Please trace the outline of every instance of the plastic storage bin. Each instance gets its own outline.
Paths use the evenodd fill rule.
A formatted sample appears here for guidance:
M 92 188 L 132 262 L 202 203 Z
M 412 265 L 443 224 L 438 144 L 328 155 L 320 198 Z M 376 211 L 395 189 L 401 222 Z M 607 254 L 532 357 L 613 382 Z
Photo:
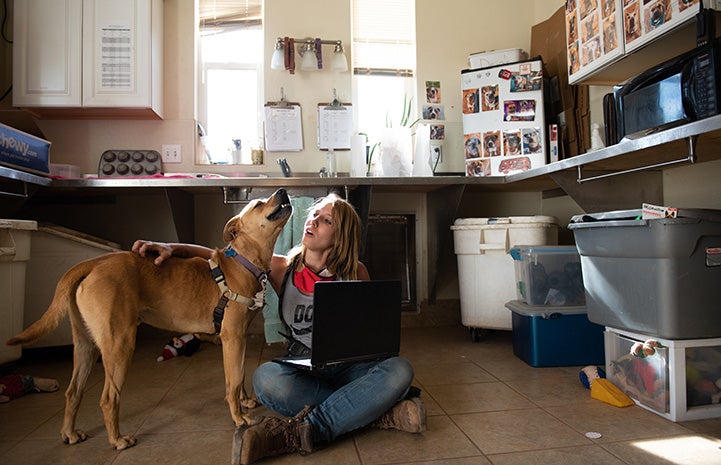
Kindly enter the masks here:
M 721 390 L 715 383 L 721 376 L 721 338 L 685 340 L 669 340 L 661 338 L 653 338 L 662 344 L 662 348 L 656 350 L 655 354 L 641 358 L 630 355 L 630 350 L 634 343 L 648 340 L 648 336 L 618 329 L 606 327 L 605 336 L 606 362 L 606 375 L 615 385 L 633 399 L 637 405 L 673 421 L 685 421 L 721 417 Z
M 496 65 L 522 61 L 528 59 L 528 54 L 520 49 L 509 49 L 488 51 L 480 52 L 469 55 L 468 60 L 469 67 L 472 69 L 477 68 L 491 67 Z
M 536 367 L 601 365 L 605 364 L 604 349 L 604 327 L 588 321 L 586 308 L 582 306 L 574 307 L 534 307 L 515 300 L 507 303 L 506 307 L 512 311 L 512 327 L 513 351 L 516 356 L 530 365 Z
M 510 252 L 514 262 L 517 298 L 530 305 L 539 306 L 585 306 L 585 294 L 580 259 L 576 246 L 515 246 Z
M 471 329 L 471 335 L 474 340 L 478 340 L 482 333 L 481 328 L 507 330 L 512 328 L 511 316 L 505 307 L 505 303 L 515 298 L 515 275 L 513 261 L 508 251 L 516 244 L 528 244 L 535 245 L 556 244 L 558 240 L 558 227 L 556 218 L 548 216 L 519 216 L 517 217 L 485 218 L 467 218 L 457 219 L 451 228 L 454 235 L 454 249 L 457 256 L 462 323 Z
M 641 209 L 574 216 L 568 227 L 573 231 L 581 260 L 589 319 L 598 324 L 669 339 L 689 339 L 721 337 L 721 314 L 719 310 L 718 287 L 721 282 L 721 211 L 678 209 L 683 217 L 641 220 Z
M 40 318 L 46 311 L 53 297 L 57 283 L 65 272 L 77 263 L 103 254 L 121 250 L 119 245 L 72 230 L 56 226 L 41 226 L 32 233 L 32 249 L 26 272 L 28 285 L 25 289 L 25 301 L 24 322 L 25 328 Z M 67 345 L 73 344 L 69 319 L 65 318 L 56 329 L 36 342 L 32 347 L 47 347 Z
M 0 219 L 0 293 L 1 297 L 0 302 L 0 364 L 14 361 L 20 358 L 22 354 L 21 348 L 6 346 L 5 341 L 22 331 L 27 262 L 30 258 L 31 248 L 31 232 L 37 228 L 36 221 Z

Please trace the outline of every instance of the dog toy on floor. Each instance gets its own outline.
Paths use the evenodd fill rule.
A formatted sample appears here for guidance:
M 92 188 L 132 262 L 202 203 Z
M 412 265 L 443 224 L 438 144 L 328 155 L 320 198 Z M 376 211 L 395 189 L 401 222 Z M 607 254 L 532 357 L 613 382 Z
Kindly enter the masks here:
M 181 355 L 188 356 L 188 357 L 195 353 L 200 347 L 200 339 L 194 334 L 186 334 L 181 336 L 172 338 L 164 347 L 162 351 L 161 356 L 157 358 L 157 361 L 164 361 Z
M 609 380 L 605 378 L 605 372 L 601 369 L 595 366 L 587 366 L 582 369 L 579 374 L 581 382 L 585 387 L 590 389 L 591 397 L 617 407 L 625 407 L 634 405 L 634 401 L 624 393 Z
M 59 389 L 59 385 L 58 381 L 54 379 L 35 377 L 28 375 L 13 374 L 0 377 L 0 403 L 5 403 L 29 393 L 38 392 L 54 392 Z

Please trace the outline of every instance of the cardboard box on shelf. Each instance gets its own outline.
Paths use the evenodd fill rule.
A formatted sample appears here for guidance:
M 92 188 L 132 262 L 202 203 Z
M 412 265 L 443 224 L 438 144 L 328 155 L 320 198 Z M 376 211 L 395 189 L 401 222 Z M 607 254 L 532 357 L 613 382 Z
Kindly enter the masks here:
M 0 165 L 3 165 L 38 174 L 45 175 L 49 174 L 49 154 L 50 142 L 19 130 L 7 125 L 0 123 Z

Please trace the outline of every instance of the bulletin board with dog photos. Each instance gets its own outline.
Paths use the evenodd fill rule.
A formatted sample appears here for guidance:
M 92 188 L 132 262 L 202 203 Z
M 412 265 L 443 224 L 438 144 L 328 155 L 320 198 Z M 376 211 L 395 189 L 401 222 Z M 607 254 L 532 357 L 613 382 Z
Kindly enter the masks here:
M 574 83 L 621 57 L 624 53 L 623 28 L 622 16 L 623 4 L 629 0 L 566 0 L 566 35 L 569 84 Z
M 467 176 L 502 176 L 525 171 L 545 165 L 547 160 L 546 131 L 544 114 L 542 61 L 537 59 L 477 69 L 463 70 L 461 76 L 465 169 Z

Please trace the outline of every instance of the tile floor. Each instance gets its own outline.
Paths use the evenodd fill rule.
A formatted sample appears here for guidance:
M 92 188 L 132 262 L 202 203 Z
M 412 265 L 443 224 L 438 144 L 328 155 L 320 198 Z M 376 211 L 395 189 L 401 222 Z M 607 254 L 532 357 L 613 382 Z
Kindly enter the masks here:
M 511 332 L 497 331 L 478 344 L 471 341 L 468 330 L 458 325 L 403 328 L 402 353 L 412 361 L 428 412 L 428 432 L 416 435 L 388 430 L 362 430 L 341 439 L 331 446 L 308 456 L 291 455 L 266 460 L 261 463 L 363 464 L 534 465 L 582 464 L 675 465 L 721 464 L 721 419 L 676 424 L 636 406 L 620 409 L 592 399 L 578 379 L 579 367 L 532 368 L 512 354 Z M 32 394 L 0 406 L 0 465 L 104 465 L 229 464 L 233 428 L 223 398 L 223 378 L 220 347 L 205 342 L 193 357 L 181 357 L 160 363 L 155 360 L 170 334 L 141 326 L 138 347 L 122 399 L 121 431 L 138 435 L 138 445 L 125 451 L 113 451 L 108 445 L 98 402 L 102 384 L 102 371 L 99 364 L 92 375 L 76 424 L 92 436 L 86 442 L 68 447 L 58 438 L 64 402 L 63 390 L 70 378 L 71 358 L 66 350 L 44 351 L 43 356 L 27 356 L 13 368 L 18 372 L 59 379 L 62 387 L 60 392 Z M 258 362 L 276 356 L 282 349 L 264 344 L 262 336 L 253 335 L 248 352 L 251 372 Z M 601 432 L 601 439 L 586 439 L 585 432 Z

